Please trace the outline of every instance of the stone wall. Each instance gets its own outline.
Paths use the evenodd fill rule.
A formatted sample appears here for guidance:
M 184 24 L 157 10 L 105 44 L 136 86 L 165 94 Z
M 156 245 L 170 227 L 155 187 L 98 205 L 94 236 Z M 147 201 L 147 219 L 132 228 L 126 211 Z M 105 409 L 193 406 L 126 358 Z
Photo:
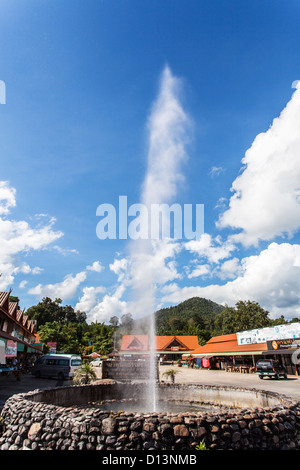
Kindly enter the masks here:
M 116 383 L 75 387 L 66 387 L 44 392 L 38 391 L 12 396 L 6 403 L 1 414 L 4 426 L 0 435 L 0 450 L 30 449 L 35 450 L 135 450 L 192 450 L 202 442 L 210 449 L 300 449 L 300 403 L 275 394 L 264 392 L 264 401 L 269 394 L 270 403 L 278 402 L 274 406 L 242 409 L 231 412 L 227 410 L 216 413 L 140 413 L 122 412 L 118 413 L 106 412 L 94 407 L 89 408 L 79 404 L 71 406 L 66 397 L 70 398 L 70 389 L 79 396 L 90 397 L 111 397 L 112 390 L 117 390 Z M 181 388 L 185 390 L 190 387 L 166 385 L 164 391 L 170 393 Z M 58 403 L 59 393 L 65 406 L 50 404 L 49 401 L 55 396 Z M 232 389 L 236 395 L 237 388 Z

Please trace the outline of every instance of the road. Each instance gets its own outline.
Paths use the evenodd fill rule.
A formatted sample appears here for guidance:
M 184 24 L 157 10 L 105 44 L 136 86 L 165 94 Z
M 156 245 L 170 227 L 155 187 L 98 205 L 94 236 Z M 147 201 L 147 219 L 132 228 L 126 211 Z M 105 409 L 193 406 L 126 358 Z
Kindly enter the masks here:
M 14 375 L 6 376 L 0 375 L 0 410 L 1 410 L 5 402 L 11 395 L 20 393 L 24 393 L 38 389 L 43 389 L 54 388 L 58 386 L 66 385 L 70 384 L 70 380 L 66 380 L 60 383 L 57 379 L 37 378 L 30 374 L 22 374 L 20 382 L 18 381 Z
M 300 400 L 300 377 L 289 375 L 287 380 L 281 379 L 278 380 L 266 378 L 262 380 L 255 374 L 245 374 L 238 372 L 228 372 L 215 370 L 195 369 L 184 367 L 178 368 L 176 364 L 175 366 L 160 365 L 160 379 L 168 382 L 168 379 L 162 374 L 167 370 L 171 368 L 179 371 L 175 377 L 175 383 L 200 383 L 206 385 L 218 385 L 235 386 L 245 388 L 271 391 L 291 397 Z

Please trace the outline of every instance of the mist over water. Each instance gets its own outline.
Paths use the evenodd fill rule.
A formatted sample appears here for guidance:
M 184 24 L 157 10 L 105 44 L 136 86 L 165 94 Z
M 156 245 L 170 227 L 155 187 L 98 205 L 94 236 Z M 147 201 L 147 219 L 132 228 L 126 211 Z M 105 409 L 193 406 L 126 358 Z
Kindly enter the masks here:
M 166 66 L 162 73 L 158 95 L 153 105 L 148 121 L 148 144 L 147 169 L 141 192 L 141 203 L 147 207 L 149 213 L 151 204 L 173 204 L 178 193 L 178 188 L 184 179 L 182 168 L 188 157 L 185 148 L 188 141 L 188 132 L 190 128 L 190 120 L 180 104 L 181 81 L 172 75 L 170 68 Z M 148 239 L 144 240 L 139 239 L 131 242 L 130 248 L 131 270 L 131 281 L 133 300 L 135 310 L 139 315 L 151 317 L 148 334 L 151 362 L 151 370 L 149 380 L 152 385 L 149 389 L 149 401 L 152 405 L 153 412 L 156 408 L 155 371 L 156 364 L 155 325 L 154 313 L 156 309 L 156 291 L 158 279 L 159 260 L 162 256 L 166 256 L 166 249 L 168 244 L 174 244 L 174 240 L 159 239 L 155 240 Z M 164 223 L 169 223 L 169 216 L 165 218 Z M 141 216 L 141 224 L 143 224 L 143 213 Z M 151 224 L 158 222 L 151 220 Z M 149 229 L 153 229 L 152 225 Z

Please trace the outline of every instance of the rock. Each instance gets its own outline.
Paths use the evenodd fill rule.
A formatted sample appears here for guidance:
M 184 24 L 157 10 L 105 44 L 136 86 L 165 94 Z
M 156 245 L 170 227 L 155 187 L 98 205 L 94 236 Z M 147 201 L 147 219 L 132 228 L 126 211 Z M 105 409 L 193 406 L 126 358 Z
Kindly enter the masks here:
M 113 418 L 106 418 L 102 420 L 102 433 L 105 435 L 109 435 L 114 434 L 115 430 L 116 430 L 117 424 L 116 420 Z
M 174 436 L 179 437 L 186 437 L 190 434 L 188 429 L 185 425 L 179 424 L 174 427 Z
M 241 435 L 240 432 L 234 432 L 232 436 L 232 442 L 234 442 L 234 443 L 239 441 L 241 439 Z
M 219 426 L 215 425 L 214 424 L 211 428 L 211 432 L 214 433 L 218 433 L 220 429 Z
M 300 449 L 300 405 L 290 400 L 277 407 L 263 409 L 241 410 L 234 413 L 224 410 L 219 414 L 181 413 L 177 415 L 165 413 L 139 413 L 125 412 L 117 416 L 110 416 L 108 412 L 97 408 L 71 407 L 63 407 L 30 401 L 30 392 L 25 399 L 21 396 L 15 395 L 7 401 L 1 415 L 5 421 L 5 427 L 0 438 L 0 450 L 22 449 L 27 450 L 109 450 L 125 451 L 130 450 L 174 450 L 178 451 L 193 450 L 204 440 L 210 449 L 250 449 Z
M 32 424 L 28 432 L 28 438 L 33 441 L 35 440 L 39 433 L 41 429 L 41 425 L 40 422 L 36 422 Z

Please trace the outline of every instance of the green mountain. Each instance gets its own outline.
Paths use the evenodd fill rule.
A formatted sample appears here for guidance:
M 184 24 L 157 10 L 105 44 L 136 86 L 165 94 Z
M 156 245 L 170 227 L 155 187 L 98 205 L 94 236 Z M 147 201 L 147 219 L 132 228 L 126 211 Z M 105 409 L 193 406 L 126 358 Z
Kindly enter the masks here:
M 192 334 L 201 335 L 206 331 L 212 329 L 215 316 L 223 310 L 224 306 L 218 304 L 210 300 L 204 298 L 194 297 L 183 302 L 175 306 L 161 309 L 155 313 L 157 335 L 181 334 L 192 335 Z
M 156 335 L 160 336 L 177 335 L 197 335 L 200 346 L 204 344 L 213 336 L 214 328 L 214 322 L 216 315 L 224 310 L 224 306 L 218 304 L 210 300 L 204 298 L 194 297 L 183 302 L 175 306 L 161 309 L 154 313 L 156 325 Z M 147 316 L 139 319 L 134 320 L 131 329 L 124 334 L 149 334 L 150 322 L 151 317 Z

